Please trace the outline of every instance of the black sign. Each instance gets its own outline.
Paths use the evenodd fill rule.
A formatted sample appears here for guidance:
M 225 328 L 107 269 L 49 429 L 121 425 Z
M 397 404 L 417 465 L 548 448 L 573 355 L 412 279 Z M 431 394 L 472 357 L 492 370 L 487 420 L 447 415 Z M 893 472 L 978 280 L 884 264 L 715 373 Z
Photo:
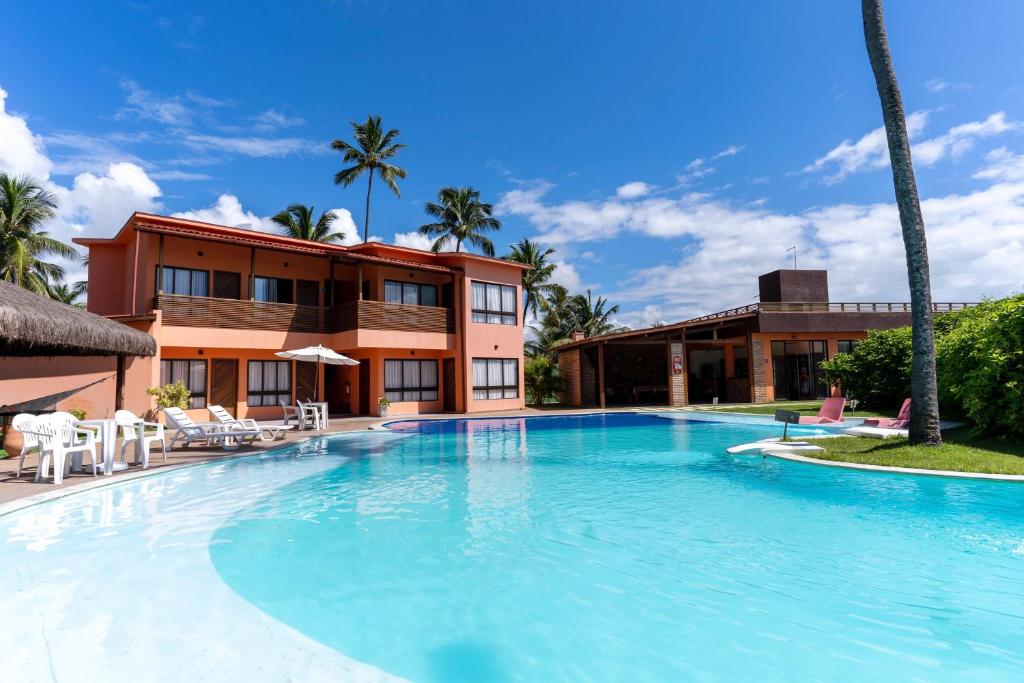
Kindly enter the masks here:
M 776 410 L 775 415 L 775 421 L 783 422 L 787 424 L 798 424 L 800 419 L 800 415 L 797 411 Z

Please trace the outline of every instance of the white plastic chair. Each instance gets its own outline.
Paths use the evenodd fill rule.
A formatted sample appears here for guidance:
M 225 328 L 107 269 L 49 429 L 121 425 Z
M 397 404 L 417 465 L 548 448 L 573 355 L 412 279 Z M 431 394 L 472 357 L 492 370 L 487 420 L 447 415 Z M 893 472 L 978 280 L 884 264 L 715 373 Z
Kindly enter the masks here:
M 89 453 L 93 476 L 97 475 L 96 434 L 91 430 L 74 427 L 75 417 L 65 413 L 53 413 L 48 419 L 38 420 L 33 426 L 32 432 L 40 441 L 40 461 L 36 477 L 37 482 L 47 476 L 50 460 L 53 460 L 53 483 L 60 486 L 67 471 L 71 465 L 71 456 L 76 453 Z
M 304 430 L 308 427 L 312 429 L 320 429 L 320 413 L 318 405 L 313 403 L 305 403 L 301 401 L 296 401 L 300 412 L 299 419 L 299 429 Z
M 164 426 L 158 423 L 146 421 L 127 410 L 117 410 L 115 414 L 115 423 L 121 428 L 123 440 L 121 451 L 121 460 L 124 461 L 126 447 L 133 443 L 135 447 L 135 463 L 141 462 L 143 469 L 147 469 L 149 464 L 149 453 L 151 444 L 158 443 L 162 452 L 164 464 L 167 462 L 166 444 L 164 438 Z M 155 432 L 151 433 L 147 432 L 147 428 L 155 428 Z
M 12 421 L 11 427 L 22 434 L 23 441 L 19 457 L 19 462 L 16 477 L 20 478 L 21 473 L 26 455 L 33 450 L 39 452 L 40 448 L 40 443 L 39 439 L 33 432 L 33 426 L 40 418 L 32 414 L 24 413 L 16 414 Z
M 283 410 L 283 415 L 282 424 L 288 425 L 294 419 L 301 430 L 301 409 L 297 406 L 289 405 L 284 398 L 279 398 L 279 404 Z

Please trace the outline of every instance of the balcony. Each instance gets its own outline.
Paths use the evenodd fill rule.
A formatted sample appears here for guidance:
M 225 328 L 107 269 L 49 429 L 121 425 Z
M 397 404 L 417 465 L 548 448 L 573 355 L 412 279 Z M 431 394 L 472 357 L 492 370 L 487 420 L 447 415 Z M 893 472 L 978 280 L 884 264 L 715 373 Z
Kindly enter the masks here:
M 320 333 L 330 333 L 360 329 L 418 332 L 454 333 L 454 313 L 452 309 L 362 300 L 325 308 L 299 305 L 176 295 L 159 295 L 154 302 L 154 307 L 162 311 L 163 325 L 173 326 Z

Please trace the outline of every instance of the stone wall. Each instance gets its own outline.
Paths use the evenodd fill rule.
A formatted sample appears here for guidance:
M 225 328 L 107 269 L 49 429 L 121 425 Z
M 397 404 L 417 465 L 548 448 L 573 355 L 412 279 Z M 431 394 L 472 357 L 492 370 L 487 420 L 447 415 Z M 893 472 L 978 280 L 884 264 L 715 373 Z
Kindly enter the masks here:
M 769 401 L 766 380 L 766 366 L 765 345 L 763 341 L 754 339 L 751 343 L 751 366 L 750 370 L 753 380 L 753 395 L 752 399 L 754 403 L 764 403 Z
M 669 356 L 668 361 L 670 365 L 669 370 L 670 375 L 669 402 L 671 406 L 683 406 L 687 405 L 686 387 L 686 379 L 687 375 L 686 360 L 683 351 L 683 343 L 680 341 L 669 343 Z M 683 362 L 683 373 L 676 375 L 671 366 L 673 359 L 677 357 L 682 358 Z

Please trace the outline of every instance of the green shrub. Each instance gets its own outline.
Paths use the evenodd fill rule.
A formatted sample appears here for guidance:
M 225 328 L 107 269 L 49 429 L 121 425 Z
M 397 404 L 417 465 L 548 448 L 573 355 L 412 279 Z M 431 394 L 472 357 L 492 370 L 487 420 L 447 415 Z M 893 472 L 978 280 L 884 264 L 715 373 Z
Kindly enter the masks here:
M 189 408 L 191 404 L 191 393 L 187 386 L 180 380 L 177 382 L 156 387 L 151 387 L 146 390 L 147 394 L 156 398 L 157 406 L 160 408 L 176 407 L 184 410 Z
M 557 364 L 548 355 L 538 355 L 526 358 L 524 368 L 525 386 L 528 398 L 532 399 L 530 403 L 542 406 L 546 400 L 558 391 L 560 384 Z
M 822 362 L 821 367 L 828 384 L 839 385 L 847 397 L 857 399 L 862 407 L 876 409 L 897 408 L 910 393 L 911 367 L 912 361 L 911 328 L 905 327 L 888 330 L 869 331 L 866 339 L 858 343 L 851 354 L 838 354 L 834 359 Z
M 956 409 L 982 431 L 1004 435 L 1024 435 L 1024 294 L 1004 299 L 984 302 L 976 307 L 942 317 L 941 333 L 936 342 L 937 367 L 941 406 Z
M 86 411 L 82 409 L 76 408 L 70 408 L 65 411 L 69 413 L 79 420 L 84 420 L 86 417 Z

